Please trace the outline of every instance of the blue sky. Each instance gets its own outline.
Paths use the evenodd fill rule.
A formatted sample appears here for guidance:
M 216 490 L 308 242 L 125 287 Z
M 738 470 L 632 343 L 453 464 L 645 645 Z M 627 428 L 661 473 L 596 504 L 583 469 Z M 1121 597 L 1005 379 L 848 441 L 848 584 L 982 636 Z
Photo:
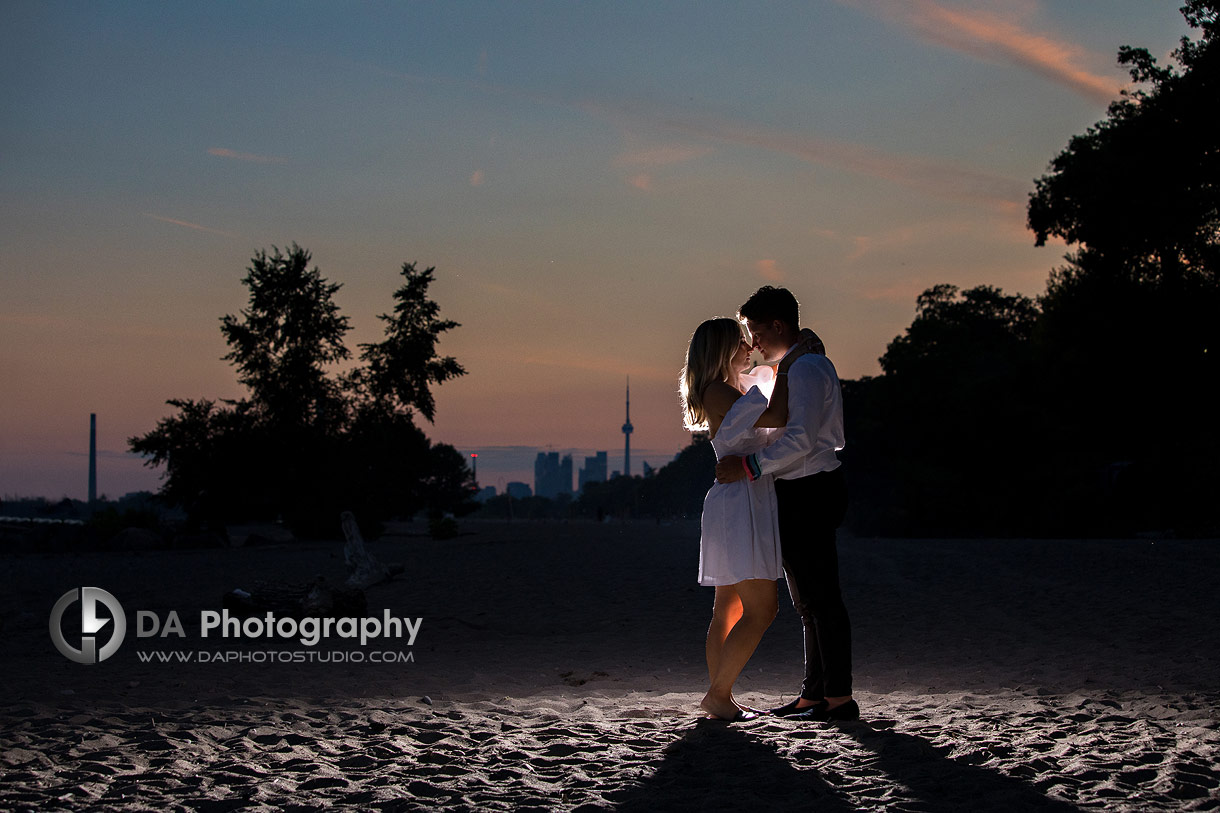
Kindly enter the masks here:
M 761 283 L 790 286 L 845 378 L 873 374 L 887 342 L 909 325 L 919 291 L 942 282 L 1038 295 L 1065 247 L 1036 248 L 1024 225 L 1024 204 L 1033 182 L 1070 137 L 1100 119 L 1127 79 L 1113 59 L 1120 44 L 1140 45 L 1162 58 L 1187 31 L 1176 4 L 1110 0 L 984 2 L 840 0 L 802 3 L 6 3 L 0 11 L 0 313 L 0 494 L 84 495 L 88 414 L 99 413 L 102 490 L 114 495 L 156 485 L 156 476 L 124 453 L 126 437 L 150 430 L 171 397 L 237 397 L 217 320 L 244 306 L 243 271 L 255 250 L 296 242 L 310 249 L 354 325 L 351 342 L 373 340 L 404 260 L 438 268 L 433 293 L 444 315 L 463 323 L 442 344 L 471 374 L 439 389 L 433 437 L 467 451 L 503 449 L 480 458 L 482 484 L 531 478 L 530 461 L 507 447 L 612 452 L 611 468 L 621 466 L 623 386 L 631 375 L 635 457 L 660 465 L 686 443 L 676 404 L 676 378 L 688 336 L 702 318 L 730 314 Z

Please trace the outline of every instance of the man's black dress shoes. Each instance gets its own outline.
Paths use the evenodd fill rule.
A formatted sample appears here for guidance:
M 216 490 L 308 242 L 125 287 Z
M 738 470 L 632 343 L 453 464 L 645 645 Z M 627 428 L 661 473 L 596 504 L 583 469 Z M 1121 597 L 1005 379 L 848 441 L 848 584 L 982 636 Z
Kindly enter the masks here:
M 853 699 L 832 708 L 824 702 L 796 713 L 788 715 L 788 719 L 795 721 L 825 722 L 834 721 L 857 721 L 861 717 L 858 705 Z
M 796 699 L 782 706 L 767 710 L 767 714 L 780 717 L 790 717 L 794 715 L 803 714 L 821 708 L 825 708 L 826 704 L 824 700 L 814 702 L 812 706 L 797 707 L 802 698 L 799 695 Z

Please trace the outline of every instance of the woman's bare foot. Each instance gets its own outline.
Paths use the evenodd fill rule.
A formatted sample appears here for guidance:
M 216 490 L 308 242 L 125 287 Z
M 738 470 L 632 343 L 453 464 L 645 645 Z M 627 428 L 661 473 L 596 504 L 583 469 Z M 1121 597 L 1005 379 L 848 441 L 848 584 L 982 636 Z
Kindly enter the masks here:
M 729 720 L 736 719 L 743 709 L 730 698 L 713 697 L 710 693 L 703 698 L 699 705 L 712 719 Z

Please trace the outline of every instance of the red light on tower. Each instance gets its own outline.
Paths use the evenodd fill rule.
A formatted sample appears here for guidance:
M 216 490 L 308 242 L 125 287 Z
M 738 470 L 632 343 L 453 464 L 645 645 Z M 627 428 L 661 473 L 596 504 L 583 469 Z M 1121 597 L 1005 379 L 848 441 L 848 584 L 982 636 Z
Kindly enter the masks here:
M 478 453 L 471 453 L 470 457 L 472 460 L 472 478 L 475 482 L 475 486 L 477 490 L 477 463 Z

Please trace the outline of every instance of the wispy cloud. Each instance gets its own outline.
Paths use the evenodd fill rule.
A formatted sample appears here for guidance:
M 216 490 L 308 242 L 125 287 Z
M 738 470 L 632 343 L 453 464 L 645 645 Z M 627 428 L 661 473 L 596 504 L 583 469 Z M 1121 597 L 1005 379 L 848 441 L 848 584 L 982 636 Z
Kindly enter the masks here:
M 481 168 L 473 172 L 469 180 L 469 185 L 473 187 L 478 187 L 483 185 L 485 181 L 485 173 Z
M 512 353 L 515 364 L 602 373 L 616 376 L 629 375 L 635 380 L 668 382 L 673 376 L 673 371 L 669 367 L 656 364 L 640 363 L 637 359 L 626 363 L 621 355 L 609 353 L 590 353 L 586 347 L 573 351 L 553 347 L 543 348 L 529 348 L 522 357 Z
M 984 11 L 953 8 L 935 0 L 835 0 L 841 4 L 862 9 L 887 22 L 905 27 L 927 41 L 989 61 L 1011 63 L 1071 89 L 1105 105 L 1117 96 L 1121 83 L 1113 78 L 1092 72 L 1081 64 L 1088 62 L 1100 63 L 1100 59 L 1078 45 L 1028 30 L 1018 23 Z
M 642 191 L 648 191 L 651 189 L 652 181 L 651 175 L 647 173 L 638 173 L 627 180 L 628 184 Z
M 96 449 L 96 457 L 104 459 L 143 460 L 145 456 L 125 451 L 114 450 Z M 62 453 L 74 457 L 88 457 L 90 453 L 77 450 L 67 450 Z
M 236 237 L 232 233 L 190 222 L 148 213 L 144 213 L 145 217 L 162 222 L 198 231 L 230 237 Z
M 859 235 L 852 238 L 853 250 L 844 258 L 848 261 L 854 261 L 878 250 L 890 250 L 908 245 L 919 236 L 915 228 L 909 227 L 900 227 L 872 235 Z
M 868 285 L 858 290 L 859 295 L 870 301 L 877 301 L 903 303 L 909 303 L 913 310 L 917 297 L 925 290 L 935 284 L 913 279 L 906 279 L 887 285 Z
M 202 335 L 211 338 L 211 330 L 197 332 L 177 324 L 171 328 L 161 328 L 127 322 L 114 323 L 101 316 L 83 317 L 79 315 L 64 316 L 56 315 L 0 313 L 0 326 L 10 326 L 34 333 L 53 331 L 63 335 L 82 336 L 102 335 L 173 341 L 182 339 L 184 335 Z
M 214 156 L 255 163 L 285 163 L 285 159 L 280 157 L 259 155 L 251 153 L 241 152 L 226 148 L 216 147 L 207 149 L 207 153 Z
M 1007 213 L 1018 211 L 1024 206 L 1027 183 L 971 169 L 949 161 L 925 157 L 888 153 L 865 145 L 822 138 L 807 134 L 783 131 L 749 123 L 707 118 L 686 118 L 651 111 L 645 108 L 584 103 L 580 106 L 590 114 L 617 121 L 643 122 L 694 138 L 718 141 L 784 153 L 814 164 L 847 169 L 913 187 L 937 196 L 966 201 Z
M 688 162 L 715 151 L 712 147 L 704 145 L 695 146 L 691 145 L 664 145 L 634 150 L 619 155 L 614 162 L 616 166 L 641 166 L 656 167 Z

